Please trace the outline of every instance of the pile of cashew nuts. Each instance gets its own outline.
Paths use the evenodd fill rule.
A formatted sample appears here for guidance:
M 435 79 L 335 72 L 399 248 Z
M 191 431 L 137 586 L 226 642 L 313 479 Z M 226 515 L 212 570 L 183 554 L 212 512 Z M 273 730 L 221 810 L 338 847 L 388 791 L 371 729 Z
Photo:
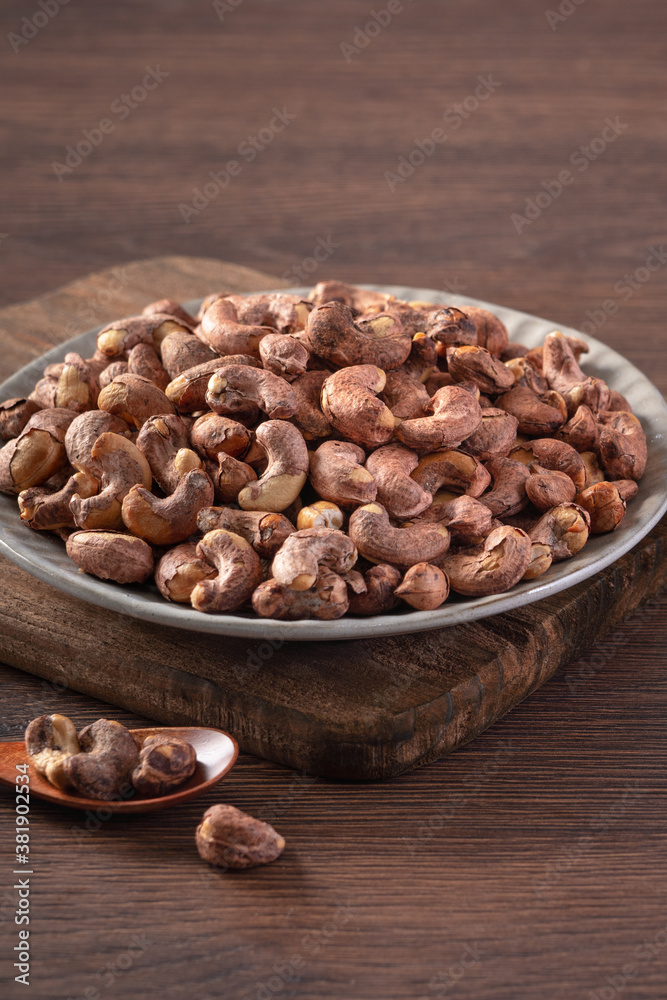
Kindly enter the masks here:
M 553 331 L 536 350 L 509 341 L 504 323 L 485 309 L 444 307 L 325 280 L 305 299 L 289 293 L 208 296 L 195 319 L 170 299 L 152 303 L 139 315 L 111 323 L 100 333 L 91 359 L 72 353 L 48 368 L 29 397 L 0 403 L 0 491 L 17 496 L 21 519 L 32 529 L 57 533 L 65 540 L 68 554 L 81 571 L 121 584 L 155 582 L 164 598 L 210 613 L 254 611 L 260 617 L 288 620 L 381 614 L 406 604 L 421 611 L 439 608 L 451 591 L 471 598 L 497 594 L 546 573 L 552 563 L 577 555 L 590 536 L 618 528 L 647 463 L 646 437 L 626 398 L 578 366 L 586 342 Z

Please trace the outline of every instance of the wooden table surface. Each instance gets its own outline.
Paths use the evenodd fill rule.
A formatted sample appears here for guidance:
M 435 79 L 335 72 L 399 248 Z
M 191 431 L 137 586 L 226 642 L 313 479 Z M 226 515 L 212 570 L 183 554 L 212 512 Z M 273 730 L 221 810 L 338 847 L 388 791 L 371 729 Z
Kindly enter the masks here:
M 535 4 L 527 0 L 378 3 L 234 0 L 195 4 L 180 0 L 53 5 L 5 0 L 2 12 L 0 246 L 0 305 L 36 296 L 93 270 L 115 265 L 121 289 L 127 260 L 178 253 L 223 258 L 302 282 L 299 273 L 364 281 L 406 282 L 468 293 L 584 328 L 629 356 L 665 391 L 664 267 L 664 43 L 667 8 L 657 0 Z M 0 914 L 3 997 L 224 1000 L 415 1000 L 454 996 L 466 1000 L 664 999 L 667 992 L 665 801 L 667 628 L 664 599 L 642 610 L 472 744 L 440 763 L 379 785 L 320 782 L 244 755 L 220 790 L 167 815 L 105 820 L 31 803 L 30 989 L 13 982 L 16 944 L 13 799 L 1 794 Z M 193 849 L 194 828 L 205 806 L 221 799 L 271 820 L 288 840 L 284 857 L 268 868 L 223 877 L 207 869 Z M 110 712 L 107 706 L 2 666 L 1 738 L 18 738 L 29 719 L 43 712 L 62 711 L 82 725 Z M 63 328 L 63 338 L 94 324 L 108 303 L 94 302 Z M 31 354 L 31 329 L 5 351 L 3 375 Z M 194 196 L 232 161 L 238 163 L 225 188 Z M 119 720 L 137 726 L 146 721 L 115 710 Z

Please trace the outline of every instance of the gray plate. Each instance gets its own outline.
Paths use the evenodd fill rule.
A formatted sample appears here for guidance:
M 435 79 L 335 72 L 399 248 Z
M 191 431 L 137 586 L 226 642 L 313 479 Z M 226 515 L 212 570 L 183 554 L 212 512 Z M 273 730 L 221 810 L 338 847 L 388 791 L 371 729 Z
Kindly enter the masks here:
M 165 601 L 154 586 L 125 587 L 80 574 L 66 555 L 64 544 L 55 537 L 31 530 L 19 520 L 15 499 L 0 494 L 0 551 L 17 565 L 60 590 L 101 607 L 147 621 L 190 630 L 255 639 L 310 640 L 349 639 L 423 631 L 488 617 L 546 598 L 592 576 L 631 550 L 657 523 L 667 510 L 667 407 L 660 393 L 637 368 L 599 341 L 586 336 L 591 349 L 581 365 L 586 372 L 601 377 L 629 399 L 648 437 L 648 466 L 637 497 L 630 505 L 620 528 L 614 534 L 594 537 L 576 558 L 555 565 L 539 580 L 520 584 L 509 593 L 476 599 L 453 598 L 439 610 L 426 612 L 404 611 L 368 618 L 345 617 L 339 621 L 319 622 L 310 620 L 283 622 L 261 619 L 249 614 L 206 615 Z M 410 300 L 418 299 L 453 305 L 474 304 L 492 310 L 507 326 L 511 339 L 532 347 L 541 345 L 546 334 L 558 327 L 552 322 L 476 299 L 431 290 L 393 286 L 365 286 Z M 91 356 L 99 328 L 68 341 L 28 365 L 0 386 L 0 400 L 30 394 L 45 365 L 63 359 L 68 350 Z M 562 332 L 580 336 L 577 331 L 561 326 Z M 189 303 L 189 308 L 196 309 L 199 303 Z

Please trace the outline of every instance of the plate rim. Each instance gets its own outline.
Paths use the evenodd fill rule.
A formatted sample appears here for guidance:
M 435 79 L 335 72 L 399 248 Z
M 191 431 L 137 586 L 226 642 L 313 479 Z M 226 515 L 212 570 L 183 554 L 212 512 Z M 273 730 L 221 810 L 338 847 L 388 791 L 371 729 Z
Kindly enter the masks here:
M 342 641 L 427 631 L 475 621 L 501 614 L 560 593 L 592 577 L 619 559 L 638 544 L 667 513 L 667 492 L 650 515 L 625 536 L 616 533 L 597 537 L 610 540 L 601 552 L 583 565 L 568 562 L 557 565 L 572 568 L 555 578 L 545 577 L 519 585 L 507 593 L 479 598 L 457 599 L 434 611 L 405 611 L 401 614 L 361 617 L 348 616 L 332 621 L 305 619 L 289 622 L 232 614 L 206 615 L 139 590 L 129 591 L 121 585 L 80 574 L 63 575 L 61 570 L 39 561 L 11 545 L 0 535 L 0 551 L 15 564 L 60 591 L 107 610 L 154 624 L 206 634 L 231 636 L 250 640 L 307 641 Z M 390 293 L 403 298 L 432 300 L 437 304 L 460 306 L 474 305 L 491 311 L 504 321 L 535 324 L 585 338 L 593 354 L 602 353 L 613 365 L 624 364 L 626 373 L 648 390 L 647 401 L 657 404 L 662 416 L 663 430 L 667 430 L 667 405 L 661 393 L 639 369 L 618 352 L 595 337 L 520 310 L 468 296 L 411 286 L 360 284 L 362 288 Z M 62 359 L 67 352 L 87 340 L 91 342 L 106 324 L 101 324 L 66 341 L 34 359 L 0 384 L 0 399 L 9 398 L 12 383 L 40 379 L 44 365 Z M 305 294 L 312 286 L 267 290 L 290 294 Z M 185 302 L 186 308 L 195 309 L 202 299 Z M 31 531 L 17 518 L 16 527 Z M 47 545 L 55 540 L 55 536 L 41 539 Z M 662 450 L 667 458 L 667 447 L 663 443 Z M 0 504 L 7 496 L 0 493 Z M 259 291 L 240 294 L 263 294 Z

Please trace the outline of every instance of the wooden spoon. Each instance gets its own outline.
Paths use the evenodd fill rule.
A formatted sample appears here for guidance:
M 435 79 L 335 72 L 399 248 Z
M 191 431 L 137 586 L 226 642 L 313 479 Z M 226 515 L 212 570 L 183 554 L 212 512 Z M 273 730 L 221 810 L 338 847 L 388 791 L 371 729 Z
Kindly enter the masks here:
M 116 813 L 139 813 L 163 810 L 200 795 L 218 782 L 230 771 L 238 756 L 238 745 L 230 735 L 218 729 L 191 727 L 153 727 L 133 730 L 132 734 L 142 740 L 153 735 L 176 736 L 190 743 L 195 750 L 197 758 L 196 769 L 192 776 L 172 793 L 158 798 L 142 799 L 135 796 L 122 801 L 112 801 L 87 798 L 61 790 L 51 784 L 31 766 L 24 742 L 0 742 L 0 783 L 7 786 L 27 789 L 30 794 L 56 804 L 76 809 L 96 811 L 103 809 Z M 30 779 L 29 783 L 16 783 L 17 776 L 27 772 Z M 17 765 L 29 765 L 28 770 L 17 770 Z

